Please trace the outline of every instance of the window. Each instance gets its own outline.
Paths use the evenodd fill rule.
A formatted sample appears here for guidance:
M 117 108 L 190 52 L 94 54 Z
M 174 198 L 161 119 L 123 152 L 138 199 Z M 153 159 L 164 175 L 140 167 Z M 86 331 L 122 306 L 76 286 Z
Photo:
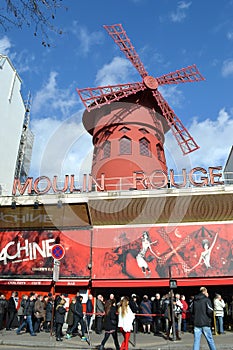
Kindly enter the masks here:
M 146 156 L 151 156 L 150 143 L 146 138 L 143 138 L 139 140 L 140 152 L 141 155 Z
M 145 128 L 142 128 L 138 130 L 143 134 L 148 134 L 149 133 Z
M 163 150 L 160 144 L 157 144 L 156 147 L 157 152 L 158 160 L 163 161 L 164 161 L 163 156 Z
M 128 133 L 126 132 L 130 131 L 130 129 L 124 126 L 125 127 L 123 127 L 119 130 L 123 133 Z
M 124 136 L 125 137 L 123 137 L 119 140 L 120 144 L 120 154 L 131 154 L 132 152 L 132 143 L 130 139 Z
M 105 141 L 103 144 L 103 159 L 105 158 L 109 158 L 111 154 L 111 142 L 109 141 Z

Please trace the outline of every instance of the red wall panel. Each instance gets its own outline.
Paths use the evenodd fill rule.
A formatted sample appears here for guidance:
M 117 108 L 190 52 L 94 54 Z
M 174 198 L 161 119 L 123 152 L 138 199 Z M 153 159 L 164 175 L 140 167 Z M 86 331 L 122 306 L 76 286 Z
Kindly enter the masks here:
M 208 224 L 206 225 L 181 225 L 177 227 L 168 226 L 142 227 L 132 228 L 128 227 L 120 228 L 102 228 L 94 229 L 93 236 L 93 277 L 97 279 L 109 279 L 168 278 L 170 272 L 172 277 L 179 278 L 202 277 L 223 277 L 232 276 L 233 272 L 233 241 L 232 236 L 233 224 Z M 143 232 L 148 232 L 148 239 L 146 235 L 143 239 Z

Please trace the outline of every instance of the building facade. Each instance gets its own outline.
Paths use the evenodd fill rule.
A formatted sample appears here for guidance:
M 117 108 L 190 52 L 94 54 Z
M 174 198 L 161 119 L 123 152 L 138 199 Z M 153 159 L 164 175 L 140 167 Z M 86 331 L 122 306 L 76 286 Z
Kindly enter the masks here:
M 213 286 L 233 286 L 233 241 L 232 237 L 233 221 L 233 186 L 218 185 L 210 187 L 183 189 L 168 188 L 159 190 L 137 191 L 102 192 L 32 195 L 16 196 L 17 206 L 11 209 L 10 198 L 1 197 L 0 218 L 0 289 L 38 290 L 50 291 L 54 284 L 54 259 L 51 252 L 55 244 L 61 245 L 65 253 L 60 262 L 59 277 L 56 283 L 56 290 L 72 293 L 79 289 L 91 289 L 94 294 L 102 287 L 106 290 L 123 289 L 138 291 L 153 288 L 169 288 L 169 279 L 174 278 L 180 288 L 204 285 Z
M 11 195 L 12 187 L 17 167 L 19 171 L 17 175 L 21 175 L 20 171 L 22 170 L 29 169 L 27 162 L 31 163 L 31 153 L 25 158 L 25 151 L 29 152 L 33 144 L 33 136 L 29 128 L 29 112 L 27 104 L 24 101 L 21 94 L 21 80 L 17 72 L 8 57 L 0 54 L 0 92 L 1 96 L 0 109 L 1 122 L 0 135 L 0 156 L 2 165 L 0 168 L 0 183 L 1 193 L 4 195 Z M 22 165 L 25 164 L 26 168 Z M 28 177 L 28 171 L 26 175 Z

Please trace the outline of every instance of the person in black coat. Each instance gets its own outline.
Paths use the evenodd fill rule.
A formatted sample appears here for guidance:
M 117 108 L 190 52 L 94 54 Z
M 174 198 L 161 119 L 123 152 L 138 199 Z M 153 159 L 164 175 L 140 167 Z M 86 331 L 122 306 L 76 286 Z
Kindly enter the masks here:
M 66 322 L 68 325 L 67 329 L 67 333 L 70 333 L 71 328 L 72 329 L 74 322 L 74 313 L 76 301 L 76 297 L 73 297 L 69 305 L 69 307 L 67 315 Z
M 45 332 L 49 333 L 51 329 L 51 325 L 53 314 L 53 298 L 51 297 L 46 297 L 45 300 L 46 304 L 45 311 L 45 321 L 43 327 L 45 331 Z
M 35 332 L 34 331 L 32 322 L 32 318 L 34 314 L 35 298 L 36 297 L 34 293 L 30 293 L 30 297 L 27 299 L 24 310 L 24 320 L 22 324 L 19 327 L 16 332 L 17 335 L 19 335 L 21 330 L 26 326 L 28 326 L 31 336 L 36 336 Z
M 162 301 L 159 293 L 156 293 L 155 298 L 152 302 L 152 314 L 156 314 L 153 317 L 154 331 L 154 335 L 161 335 L 162 325 L 161 318 L 162 320 Z
M 12 329 L 12 326 L 17 315 L 18 299 L 18 292 L 12 292 L 11 296 L 8 301 L 7 315 L 7 319 L 6 328 L 7 331 Z
M 1 294 L 0 297 L 0 330 L 4 329 L 3 328 L 3 324 L 4 322 L 7 309 L 7 301 L 5 297 L 5 295 Z
M 69 339 L 71 338 L 72 334 L 77 328 L 79 323 L 80 323 L 81 327 L 81 341 L 86 341 L 87 339 L 85 336 L 85 329 L 83 317 L 83 309 L 82 302 L 83 298 L 81 295 L 76 298 L 75 308 L 74 306 L 74 323 L 72 327 L 68 332 L 67 330 L 66 338 Z
M 200 287 L 200 293 L 194 297 L 194 299 L 190 307 L 192 313 L 194 318 L 194 339 L 193 350 L 197 350 L 200 349 L 200 345 L 202 334 L 205 336 L 208 346 L 210 350 L 216 350 L 214 339 L 213 339 L 211 327 L 214 310 L 213 309 L 211 301 L 208 296 L 209 296 L 206 287 Z
M 64 306 L 66 301 L 63 299 L 62 298 L 56 308 L 55 313 L 56 332 L 56 340 L 58 341 L 62 341 L 61 337 L 62 335 L 62 328 L 65 320 L 65 316 L 66 310 Z
M 132 294 L 129 302 L 129 305 L 132 311 L 135 315 L 135 318 L 133 326 L 136 333 L 138 333 L 138 329 L 139 327 L 138 322 L 138 318 L 137 314 L 141 313 L 140 312 L 140 308 L 138 303 L 136 294 Z
M 116 303 L 115 299 L 109 299 L 105 304 L 105 313 L 103 325 L 104 325 L 105 333 L 104 337 L 99 348 L 99 350 L 103 350 L 105 344 L 111 335 L 112 335 L 114 342 L 116 350 L 119 350 L 120 348 L 117 335 L 117 331 L 118 319 L 116 312 Z

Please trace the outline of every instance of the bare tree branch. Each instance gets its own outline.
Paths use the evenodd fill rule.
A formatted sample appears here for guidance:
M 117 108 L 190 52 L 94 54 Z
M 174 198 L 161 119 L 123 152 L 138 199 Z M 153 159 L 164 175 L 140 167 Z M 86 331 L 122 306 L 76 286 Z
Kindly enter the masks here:
M 54 32 L 58 34 L 62 34 L 62 30 L 54 25 L 54 21 L 56 16 L 56 11 L 61 8 L 66 10 L 67 8 L 63 7 L 62 0 L 1 0 L 0 9 L 0 25 L 5 31 L 9 31 L 13 27 L 23 28 L 25 26 L 31 27 L 35 36 L 40 34 L 42 39 L 42 46 L 50 46 L 49 41 L 49 33 L 50 31 Z

